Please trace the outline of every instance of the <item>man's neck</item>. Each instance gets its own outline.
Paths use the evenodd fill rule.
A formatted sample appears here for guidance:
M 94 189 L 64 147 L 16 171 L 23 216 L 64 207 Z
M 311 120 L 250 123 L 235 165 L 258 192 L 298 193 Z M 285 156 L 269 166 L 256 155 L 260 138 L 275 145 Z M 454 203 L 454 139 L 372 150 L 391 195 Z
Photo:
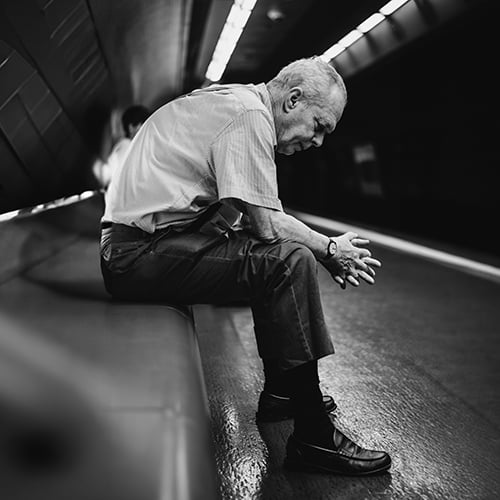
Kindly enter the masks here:
M 273 118 L 276 132 L 278 132 L 279 128 L 279 124 L 277 120 L 277 118 L 279 115 L 279 108 L 280 106 L 279 101 L 272 87 L 267 83 L 265 84 L 269 95 L 271 104 Z

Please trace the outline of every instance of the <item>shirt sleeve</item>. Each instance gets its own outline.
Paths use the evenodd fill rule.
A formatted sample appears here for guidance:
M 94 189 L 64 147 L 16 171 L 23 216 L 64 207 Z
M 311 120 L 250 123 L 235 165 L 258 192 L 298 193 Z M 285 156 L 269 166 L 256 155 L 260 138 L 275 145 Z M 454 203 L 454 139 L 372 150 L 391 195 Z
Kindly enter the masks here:
M 282 205 L 278 196 L 277 173 L 274 157 L 274 129 L 265 113 L 260 110 L 248 110 L 237 116 L 216 139 L 212 145 L 211 152 L 211 161 L 216 174 L 218 193 L 219 199 L 230 198 L 236 198 L 251 204 L 282 211 Z

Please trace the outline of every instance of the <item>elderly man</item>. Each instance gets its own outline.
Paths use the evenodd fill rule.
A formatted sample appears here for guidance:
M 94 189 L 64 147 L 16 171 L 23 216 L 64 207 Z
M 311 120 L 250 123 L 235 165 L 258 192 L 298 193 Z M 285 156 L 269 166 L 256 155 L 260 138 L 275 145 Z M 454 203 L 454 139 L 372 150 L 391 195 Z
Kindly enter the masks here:
M 339 286 L 358 286 L 361 279 L 373 285 L 374 268 L 381 265 L 366 247 L 367 241 L 350 232 L 337 237 L 320 234 L 284 212 L 278 194 L 275 151 L 287 155 L 321 145 L 325 136 L 335 129 L 346 103 L 346 90 L 342 79 L 333 67 L 316 57 L 296 61 L 283 68 L 270 82 L 256 85 L 213 85 L 177 98 L 155 111 L 139 130 L 124 164 L 112 184 L 102 222 L 101 265 L 106 288 L 115 297 L 125 299 L 160 300 L 190 304 L 248 300 L 252 308 L 257 345 L 264 364 L 265 384 L 259 400 L 257 419 L 263 421 L 294 418 L 294 430 L 288 441 L 285 465 L 353 475 L 368 474 L 388 469 L 392 461 L 386 452 L 362 449 L 336 428 L 329 414 L 336 406 L 331 396 L 322 396 L 319 384 L 317 360 L 335 352 L 324 321 L 317 276 L 318 261 L 325 266 Z

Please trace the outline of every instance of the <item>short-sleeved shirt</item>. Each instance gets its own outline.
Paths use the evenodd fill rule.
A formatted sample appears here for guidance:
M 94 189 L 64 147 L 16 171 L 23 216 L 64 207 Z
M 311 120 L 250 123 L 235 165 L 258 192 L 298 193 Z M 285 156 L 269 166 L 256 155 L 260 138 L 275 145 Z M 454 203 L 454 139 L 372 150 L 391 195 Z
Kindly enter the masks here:
M 101 163 L 96 163 L 96 167 L 94 173 L 97 178 L 104 187 L 108 187 L 109 184 L 114 172 L 120 167 L 124 160 L 131 141 L 128 137 L 123 137 L 114 145 L 106 161 Z
M 103 220 L 138 227 L 147 232 L 173 225 L 182 226 L 191 222 L 215 202 L 229 198 L 235 198 L 251 204 L 282 211 L 282 205 L 279 199 L 275 158 L 276 134 L 270 96 L 264 83 L 256 85 L 215 85 L 189 93 L 162 106 L 149 117 L 134 138 L 121 167 L 113 178 L 108 191 Z

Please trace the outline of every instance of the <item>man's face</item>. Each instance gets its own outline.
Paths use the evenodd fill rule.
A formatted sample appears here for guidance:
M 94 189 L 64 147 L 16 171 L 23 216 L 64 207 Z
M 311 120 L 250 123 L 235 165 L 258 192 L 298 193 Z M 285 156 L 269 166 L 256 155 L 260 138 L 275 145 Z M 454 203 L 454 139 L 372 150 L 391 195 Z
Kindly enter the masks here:
M 322 145 L 325 135 L 332 132 L 341 116 L 346 102 L 339 91 L 332 91 L 325 98 L 324 106 L 309 106 L 303 97 L 302 90 L 298 87 L 291 90 L 282 107 L 281 112 L 276 121 L 277 135 L 277 152 L 287 155 L 291 155 L 298 151 L 308 150 L 311 146 L 318 147 Z

